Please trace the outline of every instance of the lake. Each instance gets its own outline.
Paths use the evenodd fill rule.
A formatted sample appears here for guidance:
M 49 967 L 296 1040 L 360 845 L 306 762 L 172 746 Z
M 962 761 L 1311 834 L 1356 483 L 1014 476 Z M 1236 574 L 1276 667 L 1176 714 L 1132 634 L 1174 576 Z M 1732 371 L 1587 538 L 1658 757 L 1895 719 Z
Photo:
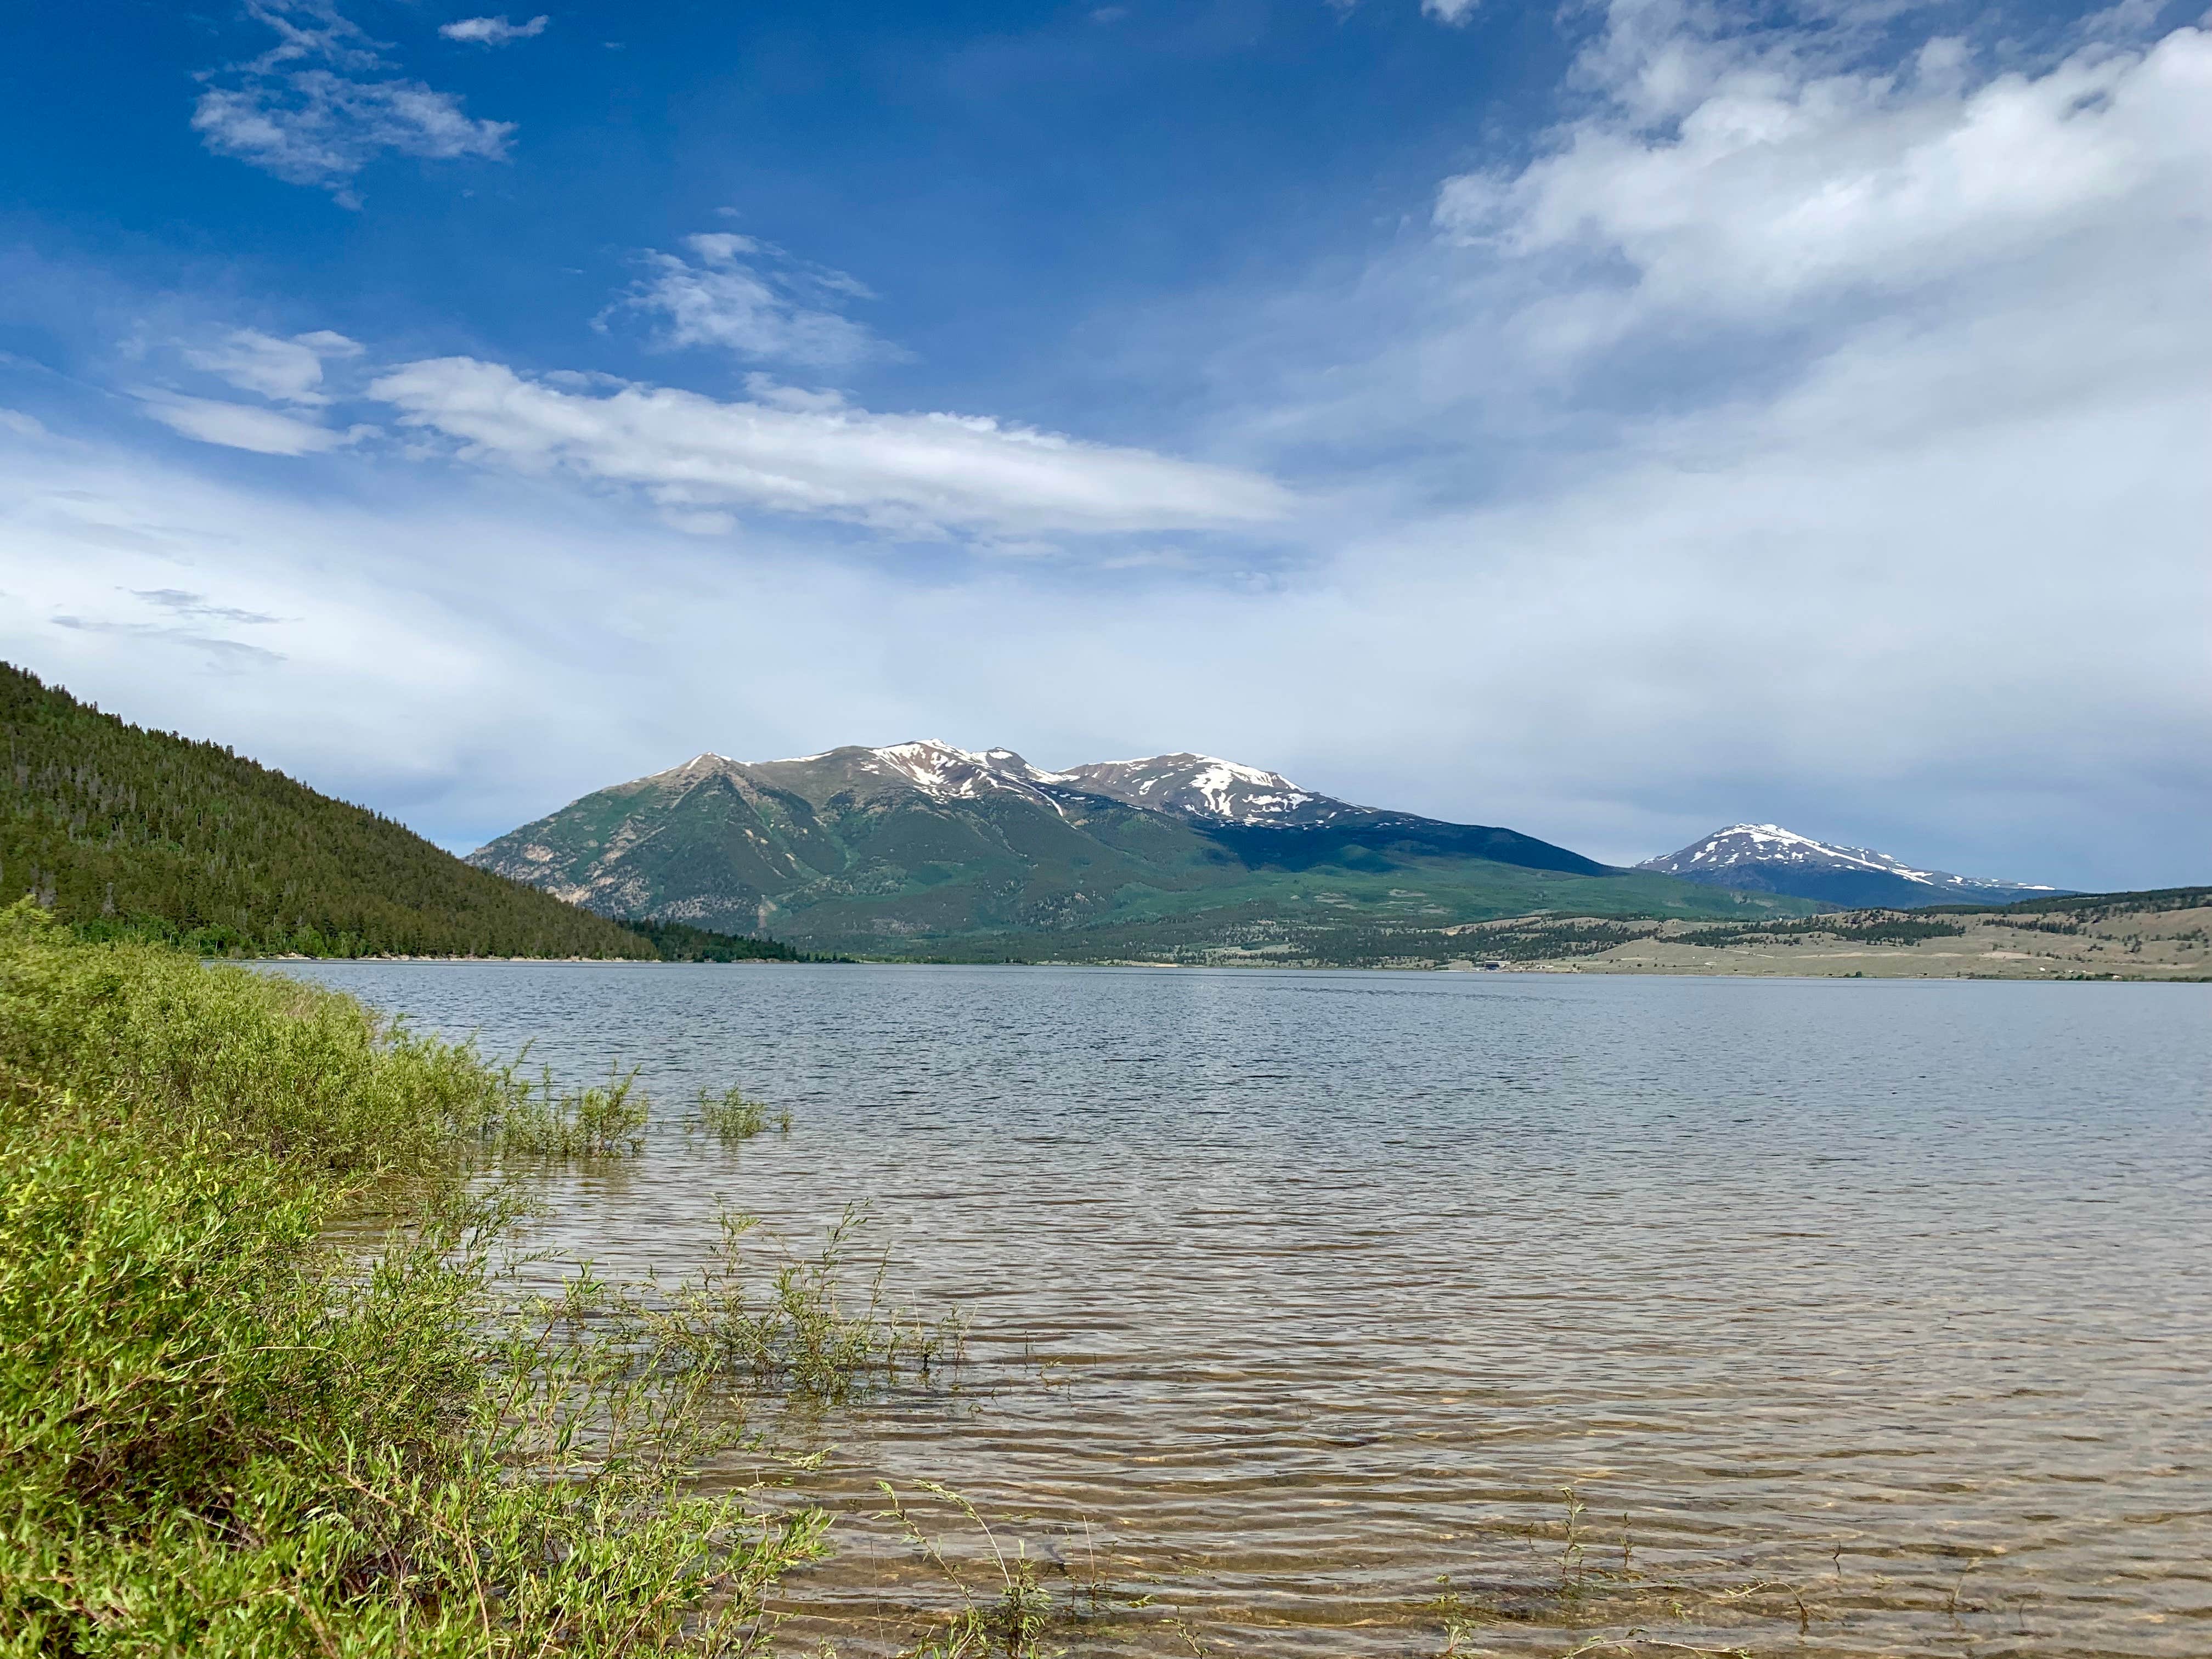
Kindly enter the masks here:
M 973 1322 L 958 1387 L 907 1389 L 775 1425 L 779 1450 L 820 1466 L 735 1456 L 714 1480 L 787 1480 L 772 1496 L 841 1510 L 839 1556 L 787 1582 L 780 1650 L 892 1653 L 956 1592 L 885 1521 L 875 1480 L 945 1482 L 1033 1561 L 1064 1616 L 1048 1644 L 1077 1654 L 1405 1655 L 1620 1653 L 2205 1655 L 2212 1637 L 2212 992 L 2185 986 L 950 967 L 314 963 L 284 967 L 505 1055 L 523 1045 L 569 1080 L 635 1063 L 664 1109 L 640 1158 L 547 1176 L 545 1242 L 626 1277 L 696 1267 L 726 1203 L 805 1250 L 854 1199 L 900 1302 Z M 727 1149 L 680 1127 L 684 1097 L 730 1082 L 793 1112 L 793 1128 Z M 984 1539 L 939 1503 L 920 1501 L 950 1560 L 995 1589 Z

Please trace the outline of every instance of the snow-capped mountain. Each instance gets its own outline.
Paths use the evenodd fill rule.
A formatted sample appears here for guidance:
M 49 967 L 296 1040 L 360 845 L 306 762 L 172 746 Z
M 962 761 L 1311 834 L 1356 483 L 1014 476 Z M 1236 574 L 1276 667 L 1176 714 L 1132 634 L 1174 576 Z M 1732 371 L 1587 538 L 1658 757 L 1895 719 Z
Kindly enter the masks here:
M 1371 810 L 1303 790 L 1279 774 L 1207 756 L 1181 752 L 1143 758 L 1092 763 L 1073 768 L 1058 777 L 1089 792 L 1133 805 L 1220 823 L 1322 825 Z
M 1284 878 L 1309 872 L 1334 905 L 1341 883 L 1370 882 L 1390 904 L 1428 904 L 1437 892 L 1516 896 L 1510 902 L 1567 902 L 1547 881 L 1611 879 L 1622 872 L 1510 829 L 1453 823 L 1353 805 L 1302 789 L 1273 772 L 1189 753 L 1047 771 L 1006 748 L 975 751 L 927 738 L 750 763 L 710 752 L 661 772 L 598 791 L 477 849 L 469 862 L 608 914 L 690 922 L 741 932 L 770 928 L 834 947 L 884 937 L 955 937 L 992 929 L 1055 929 L 1200 903 L 1277 904 Z M 1499 899 L 1454 901 L 1495 915 Z M 1613 902 L 1609 890 L 1583 902 Z
M 2063 891 L 2050 886 L 1918 868 L 1884 853 L 1820 842 L 1773 824 L 1739 823 L 1720 830 L 1674 853 L 1644 861 L 1636 868 L 1671 874 L 1708 885 L 1741 890 L 1788 894 L 1842 905 L 1915 908 L 1948 903 L 1990 903 Z

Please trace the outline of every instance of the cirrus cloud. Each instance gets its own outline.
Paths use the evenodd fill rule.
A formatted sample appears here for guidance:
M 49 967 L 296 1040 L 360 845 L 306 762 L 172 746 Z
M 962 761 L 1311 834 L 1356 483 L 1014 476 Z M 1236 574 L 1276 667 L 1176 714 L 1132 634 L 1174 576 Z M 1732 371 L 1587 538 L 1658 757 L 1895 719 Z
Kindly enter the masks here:
M 656 344 L 665 349 L 701 347 L 721 349 L 755 361 L 788 362 L 817 368 L 845 368 L 871 358 L 896 358 L 906 355 L 834 308 L 847 299 L 875 297 L 865 284 L 842 272 L 793 260 L 774 245 L 733 233 L 716 232 L 685 237 L 683 255 L 647 250 L 640 257 L 648 273 L 597 320 L 601 327 L 618 311 L 637 312 L 657 319 Z
M 389 152 L 430 160 L 505 159 L 514 125 L 467 116 L 460 97 L 414 80 L 378 76 L 388 66 L 380 46 L 337 11 L 331 0 L 252 0 L 247 15 L 276 32 L 278 43 L 258 58 L 201 77 L 211 83 L 196 103 L 191 124 L 210 149 L 245 161 L 286 181 L 328 188 L 343 206 L 359 206 L 349 181 L 380 153 Z

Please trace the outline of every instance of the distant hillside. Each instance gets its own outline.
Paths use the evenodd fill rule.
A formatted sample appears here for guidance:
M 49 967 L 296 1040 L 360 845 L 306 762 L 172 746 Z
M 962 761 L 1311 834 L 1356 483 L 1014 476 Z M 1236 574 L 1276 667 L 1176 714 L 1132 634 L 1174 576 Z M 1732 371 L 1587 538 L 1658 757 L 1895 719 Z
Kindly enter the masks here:
M 1814 900 L 1830 908 L 1917 908 L 1947 903 L 1986 904 L 2062 893 L 2069 890 L 1992 878 L 1964 876 L 1915 866 L 1887 854 L 1820 842 L 1772 824 L 1739 823 L 1718 830 L 1675 852 L 1645 861 L 1635 867 L 1732 890 L 1786 894 Z
M 1730 919 L 1806 914 L 1815 907 L 1796 898 L 1723 892 L 1666 876 L 1616 870 L 1526 834 L 1359 806 L 1302 790 L 1278 775 L 1188 753 L 1049 773 L 1002 749 L 973 753 L 927 740 L 753 763 L 706 754 L 670 770 L 601 790 L 477 849 L 470 860 L 605 914 L 744 931 L 768 931 L 806 948 L 876 956 L 1036 960 L 1184 959 L 1220 949 L 1263 963 L 1395 961 L 1405 938 L 1470 920 L 1551 908 L 1581 913 Z
M 158 934 L 206 953 L 403 954 L 653 958 L 656 946 L 633 931 L 523 884 L 473 868 L 389 819 L 319 793 L 218 745 L 131 726 L 9 665 L 0 664 L 0 721 L 10 763 L 0 794 L 0 891 L 8 900 L 31 892 L 63 920 L 88 929 Z
M 1729 923 L 1528 915 L 1453 930 L 1461 966 L 1592 973 L 1784 975 L 1867 978 L 2118 979 L 2203 981 L 2212 980 L 2212 887 L 2043 896 L 2010 903 L 1852 909 L 1795 920 L 1752 919 Z

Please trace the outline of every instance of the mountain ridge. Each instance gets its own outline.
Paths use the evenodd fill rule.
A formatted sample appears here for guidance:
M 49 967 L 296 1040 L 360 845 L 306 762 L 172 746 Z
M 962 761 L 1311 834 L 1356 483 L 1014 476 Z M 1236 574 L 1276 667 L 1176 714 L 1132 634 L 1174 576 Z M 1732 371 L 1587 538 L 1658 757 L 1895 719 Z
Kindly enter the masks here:
M 1301 788 L 1277 773 L 1189 751 L 1048 771 L 1006 748 L 969 751 L 936 739 L 844 746 L 787 759 L 747 763 L 708 750 L 676 766 L 595 792 L 477 848 L 470 861 L 605 913 L 775 934 L 816 949 L 913 951 L 987 938 L 1057 939 L 1109 924 L 1140 940 L 1148 927 L 1204 930 L 1206 915 L 1241 933 L 1423 926 L 1547 905 L 1684 915 L 1736 915 L 1745 904 L 1795 914 L 1796 901 L 1722 895 L 1670 878 L 1624 872 L 1507 828 L 1450 823 L 1355 805 Z

